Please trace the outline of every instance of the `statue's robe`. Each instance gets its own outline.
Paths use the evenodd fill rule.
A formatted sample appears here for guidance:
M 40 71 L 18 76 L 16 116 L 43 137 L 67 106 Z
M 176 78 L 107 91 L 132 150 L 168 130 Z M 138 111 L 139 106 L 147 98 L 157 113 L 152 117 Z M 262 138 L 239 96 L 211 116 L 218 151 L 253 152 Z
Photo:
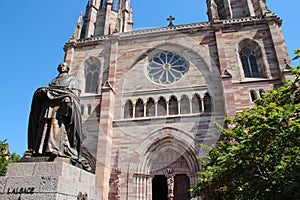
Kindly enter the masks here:
M 80 90 L 77 82 L 74 77 L 64 73 L 52 80 L 49 84 L 44 87 L 37 89 L 33 97 L 29 121 L 28 132 L 28 147 L 32 152 L 34 156 L 45 155 L 54 155 L 71 158 L 73 160 L 77 160 L 79 159 L 82 130 L 82 128 L 79 96 Z

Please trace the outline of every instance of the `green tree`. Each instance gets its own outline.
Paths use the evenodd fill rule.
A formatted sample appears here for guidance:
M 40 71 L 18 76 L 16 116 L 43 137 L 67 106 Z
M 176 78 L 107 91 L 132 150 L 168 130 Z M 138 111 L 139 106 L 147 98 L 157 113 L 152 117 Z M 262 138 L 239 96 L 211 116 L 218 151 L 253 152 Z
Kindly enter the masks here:
M 8 145 L 5 139 L 4 141 L 0 141 L 0 176 L 5 176 L 8 164 L 14 162 L 18 162 L 21 158 L 21 156 L 20 156 L 15 153 L 10 154 L 8 150 Z
M 8 153 L 6 140 L 2 141 L 0 141 L 0 176 L 4 176 L 5 175 L 8 163 L 8 155 L 9 157 Z
M 245 199 L 258 200 L 270 199 L 274 200 L 279 199 L 300 199 L 300 86 L 300 65 L 290 71 L 295 75 L 295 81 L 286 81 L 284 85 L 278 89 L 274 90 L 255 101 L 256 106 L 251 109 L 238 113 L 234 119 L 225 119 L 230 129 L 224 129 L 220 127 L 222 140 L 216 146 L 211 148 L 207 157 L 200 160 L 200 164 L 204 169 L 199 175 L 199 181 L 191 191 L 204 197 L 204 199 L 236 199 L 241 200 Z M 300 58 L 300 50 L 297 50 L 295 59 Z

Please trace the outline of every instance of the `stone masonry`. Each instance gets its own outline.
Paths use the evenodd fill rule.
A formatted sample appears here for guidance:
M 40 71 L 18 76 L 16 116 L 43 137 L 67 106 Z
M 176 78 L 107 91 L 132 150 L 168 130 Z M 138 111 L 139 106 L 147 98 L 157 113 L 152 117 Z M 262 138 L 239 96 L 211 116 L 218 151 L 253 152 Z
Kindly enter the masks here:
M 206 22 L 132 31 L 132 13 L 129 1 L 93 0 L 88 3 L 85 15 L 79 17 L 74 34 L 65 45 L 65 61 L 70 64 L 72 74 L 77 77 L 82 91 L 81 97 L 84 135 L 84 148 L 83 155 L 90 161 L 96 176 L 96 186 L 103 191 L 102 196 L 103 200 L 124 199 L 132 200 L 141 199 L 150 200 L 153 196 L 154 180 L 168 175 L 167 171 L 171 169 L 175 182 L 174 194 L 178 196 L 178 177 L 186 176 L 190 188 L 197 182 L 197 171 L 201 170 L 196 158 L 200 156 L 205 156 L 207 152 L 199 147 L 199 144 L 215 145 L 219 138 L 219 134 L 215 127 L 215 121 L 224 126 L 223 121 L 224 117 L 233 117 L 237 113 L 254 105 L 253 100 L 260 97 L 263 93 L 279 86 L 285 77 L 283 72 L 289 65 L 288 55 L 281 29 L 281 19 L 267 8 L 265 0 L 237 1 L 207 0 L 209 21 Z M 150 78 L 148 68 L 150 60 L 161 52 L 171 52 L 170 55 L 179 55 L 187 61 L 187 71 L 176 81 L 170 84 L 158 84 Z M 199 112 L 193 112 L 195 102 L 199 103 Z M 148 115 L 150 105 L 154 106 L 154 115 Z M 164 115 L 159 114 L 162 104 L 166 110 Z M 252 76 L 248 76 L 247 65 L 251 70 Z M 247 54 L 247 64 L 243 58 L 243 54 Z M 256 69 L 259 75 L 252 75 Z M 208 104 L 206 100 L 208 94 L 210 98 Z M 210 106 L 209 111 L 205 110 L 206 106 Z M 124 114 L 129 112 L 129 118 Z M 166 66 L 163 70 L 169 71 Z

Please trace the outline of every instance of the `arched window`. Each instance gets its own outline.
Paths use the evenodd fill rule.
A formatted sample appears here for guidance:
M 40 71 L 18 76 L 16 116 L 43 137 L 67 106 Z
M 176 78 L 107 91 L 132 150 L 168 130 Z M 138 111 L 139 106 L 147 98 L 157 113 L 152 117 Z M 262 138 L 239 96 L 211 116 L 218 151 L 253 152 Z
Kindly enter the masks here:
M 85 91 L 87 93 L 97 93 L 98 80 L 99 76 L 99 72 L 96 66 L 92 65 L 92 66 L 86 68 L 85 73 L 86 80 Z
M 92 114 L 91 113 L 92 107 L 89 103 L 87 107 L 88 107 L 88 115 Z
M 142 99 L 138 99 L 135 106 L 135 116 L 136 118 L 143 117 L 144 117 L 144 104 Z
M 264 96 L 262 95 L 266 93 L 264 89 L 260 89 L 259 91 L 260 97 Z
M 169 100 L 169 115 L 174 115 L 178 114 L 178 102 L 176 97 L 175 96 L 171 96 L 171 98 Z
M 189 98 L 185 95 L 183 95 L 180 101 L 180 114 L 189 114 L 190 112 L 190 103 Z
M 263 54 L 260 45 L 254 40 L 246 38 L 242 40 L 239 44 L 239 53 L 240 59 L 244 74 L 244 77 L 249 78 L 262 78 L 266 77 L 266 75 L 263 58 Z
M 163 97 L 160 97 L 157 105 L 157 115 L 159 116 L 163 116 L 167 114 L 167 109 L 166 111 L 167 106 L 166 101 Z
M 248 48 L 244 48 L 241 52 L 241 60 L 244 72 L 245 77 L 260 77 L 259 74 L 256 58 L 254 52 L 252 52 L 252 50 Z
M 208 94 L 210 93 L 206 93 L 204 96 L 204 100 L 203 98 L 204 104 L 204 112 L 212 112 L 212 100 L 210 95 Z
M 192 100 L 192 113 L 198 113 L 202 112 L 202 105 L 200 96 L 198 94 L 194 94 Z
M 153 98 L 149 98 L 146 105 L 146 116 L 148 117 L 155 116 L 155 103 Z
M 133 104 L 131 100 L 127 100 L 126 104 L 125 102 L 124 113 L 124 118 L 132 118 L 133 116 Z
M 257 99 L 257 94 L 255 90 L 251 90 L 250 93 L 252 103 L 253 102 Z

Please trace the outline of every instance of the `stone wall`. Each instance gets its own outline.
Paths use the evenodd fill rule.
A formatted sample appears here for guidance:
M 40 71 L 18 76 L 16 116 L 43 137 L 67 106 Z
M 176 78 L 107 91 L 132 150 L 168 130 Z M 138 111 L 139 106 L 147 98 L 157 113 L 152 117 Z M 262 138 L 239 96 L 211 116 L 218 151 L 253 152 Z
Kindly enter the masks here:
M 96 161 L 97 186 L 101 188 L 105 199 L 117 189 L 112 184 L 116 175 L 113 170 L 118 169 L 122 171 L 120 175 L 120 190 L 121 198 L 135 199 L 151 197 L 151 177 L 155 176 L 155 172 L 151 169 L 156 155 L 172 151 L 176 154 L 182 155 L 188 164 L 184 170 L 189 171 L 190 180 L 196 180 L 196 172 L 199 168 L 196 157 L 204 156 L 206 152 L 199 148 L 199 144 L 205 144 L 214 145 L 220 137 L 214 125 L 215 120 L 223 126 L 223 117 L 228 116 L 233 117 L 236 113 L 254 105 L 251 93 L 256 92 L 258 98 L 262 90 L 266 92 L 276 87 L 281 81 L 281 72 L 284 67 L 284 61 L 288 56 L 280 28 L 281 21 L 275 16 L 263 17 L 252 17 L 240 19 L 217 21 L 210 23 L 201 23 L 123 33 L 72 41 L 66 44 L 66 60 L 71 63 L 73 75 L 77 76 L 82 90 L 82 106 L 92 105 L 93 110 L 90 114 L 85 112 L 83 117 L 84 121 L 84 144 Z M 195 93 L 199 94 L 202 99 L 205 93 L 211 94 L 214 110 L 209 113 L 193 113 L 159 116 L 134 118 L 124 118 L 124 107 L 127 100 L 131 100 L 134 106 L 136 101 L 140 99 L 145 103 L 151 96 L 157 104 L 159 97 L 164 97 L 168 101 L 173 94 L 178 100 L 185 94 L 190 100 Z M 148 77 L 146 71 L 150 57 L 160 51 L 169 51 L 180 55 L 189 61 L 188 70 L 180 80 L 168 85 L 161 85 L 154 82 Z M 240 52 L 244 45 L 251 44 L 257 53 L 258 64 L 261 69 L 262 77 L 258 78 L 245 78 L 240 57 Z M 85 92 L 85 68 L 87 64 L 95 64 L 99 68 L 98 89 L 94 94 Z

